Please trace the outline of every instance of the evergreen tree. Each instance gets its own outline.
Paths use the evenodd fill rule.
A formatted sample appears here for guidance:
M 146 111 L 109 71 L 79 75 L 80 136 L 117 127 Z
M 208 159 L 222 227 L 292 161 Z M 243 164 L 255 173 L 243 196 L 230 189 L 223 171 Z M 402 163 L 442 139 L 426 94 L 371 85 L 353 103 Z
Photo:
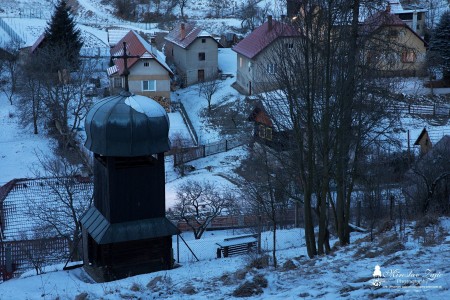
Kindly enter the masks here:
M 55 7 L 54 13 L 45 31 L 45 37 L 44 48 L 53 59 L 52 65 L 56 70 L 67 69 L 76 69 L 79 61 L 79 53 L 83 43 L 80 30 L 76 28 L 76 24 L 73 17 L 71 15 L 70 8 L 67 4 L 66 0 L 60 0 L 58 4 Z
M 441 17 L 439 22 L 433 31 L 430 43 L 430 50 L 434 55 L 439 65 L 443 70 L 444 79 L 450 79 L 450 11 L 446 11 Z

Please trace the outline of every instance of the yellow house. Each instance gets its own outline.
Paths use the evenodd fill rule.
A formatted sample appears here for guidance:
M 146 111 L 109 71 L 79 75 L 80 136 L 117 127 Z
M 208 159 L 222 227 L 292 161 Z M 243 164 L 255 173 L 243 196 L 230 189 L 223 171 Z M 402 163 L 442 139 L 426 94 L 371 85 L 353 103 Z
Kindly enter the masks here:
M 367 65 L 372 65 L 385 76 L 424 76 L 426 73 L 425 64 L 426 58 L 427 44 L 421 36 L 420 36 L 396 15 L 391 13 L 389 4 L 385 11 L 380 11 L 364 21 L 362 26 L 361 35 L 364 42 L 366 61 Z

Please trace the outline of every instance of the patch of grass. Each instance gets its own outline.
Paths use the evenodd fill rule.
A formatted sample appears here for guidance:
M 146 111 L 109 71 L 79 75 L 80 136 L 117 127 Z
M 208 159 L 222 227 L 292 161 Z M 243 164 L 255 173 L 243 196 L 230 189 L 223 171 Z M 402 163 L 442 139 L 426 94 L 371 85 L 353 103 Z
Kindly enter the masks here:
M 244 283 L 239 286 L 236 290 L 234 290 L 232 295 L 235 297 L 250 297 L 255 295 L 259 295 L 263 293 L 263 291 L 260 285 L 259 285 L 253 281 L 245 281 Z
M 263 256 L 257 255 L 255 258 L 253 255 L 250 257 L 250 261 L 247 265 L 247 268 L 252 268 L 261 269 L 265 268 L 269 266 L 270 257 L 267 255 L 261 255 Z
M 258 274 L 254 276 L 253 281 L 255 283 L 261 287 L 261 288 L 265 288 L 268 287 L 268 282 L 266 278 L 261 274 Z
M 185 287 L 180 288 L 180 291 L 184 294 L 188 295 L 192 295 L 197 294 L 197 290 L 195 288 L 191 283 L 187 283 Z
M 138 292 L 142 290 L 142 286 L 141 285 L 137 283 L 133 283 L 131 287 L 130 286 L 130 290 L 134 292 Z
M 297 267 L 293 261 L 289 259 L 290 260 L 288 260 L 283 264 L 282 269 L 286 271 L 293 270 L 297 268 Z

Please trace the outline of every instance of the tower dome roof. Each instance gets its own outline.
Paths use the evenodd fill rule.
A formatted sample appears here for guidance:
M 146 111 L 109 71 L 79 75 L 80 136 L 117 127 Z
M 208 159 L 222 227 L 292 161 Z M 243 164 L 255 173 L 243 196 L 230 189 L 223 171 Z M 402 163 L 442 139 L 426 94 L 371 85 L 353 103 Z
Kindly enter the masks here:
M 169 130 L 169 119 L 163 107 L 151 98 L 139 95 L 134 95 L 126 92 L 119 95 L 107 97 L 94 104 L 86 116 L 85 125 L 87 137 L 85 145 L 90 151 L 106 156 L 118 156 L 125 157 L 142 156 L 160 153 L 170 150 L 168 134 Z

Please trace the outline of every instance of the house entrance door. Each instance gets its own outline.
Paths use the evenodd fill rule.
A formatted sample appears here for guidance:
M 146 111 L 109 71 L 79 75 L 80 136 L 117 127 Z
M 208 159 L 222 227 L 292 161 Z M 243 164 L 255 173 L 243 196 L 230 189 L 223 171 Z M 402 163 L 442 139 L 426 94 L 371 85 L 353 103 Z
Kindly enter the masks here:
M 198 71 L 198 81 L 201 82 L 205 80 L 205 76 L 204 71 L 203 69 L 199 70 Z

